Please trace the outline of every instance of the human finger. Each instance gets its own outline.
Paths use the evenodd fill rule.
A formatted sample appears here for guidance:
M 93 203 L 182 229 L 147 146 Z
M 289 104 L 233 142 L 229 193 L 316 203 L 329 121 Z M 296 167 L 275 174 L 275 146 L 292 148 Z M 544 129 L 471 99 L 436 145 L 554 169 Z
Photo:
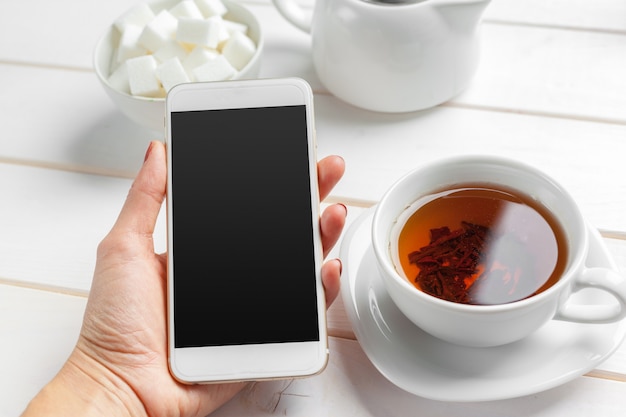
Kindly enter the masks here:
M 345 171 L 345 162 L 343 158 L 337 155 L 330 155 L 318 161 L 318 178 L 320 198 L 322 201 L 329 195 L 331 191 L 341 178 Z
M 152 141 L 147 149 L 144 162 L 130 189 L 122 209 L 114 226 L 114 230 L 152 236 L 157 218 L 164 199 L 167 179 L 165 150 L 164 143 L 157 141 Z
M 326 258 L 339 239 L 343 230 L 345 223 L 347 214 L 347 210 L 346 206 L 340 203 L 327 206 L 320 217 L 320 229 L 324 256 Z
M 342 262 L 338 259 L 333 259 L 327 261 L 322 268 L 322 281 L 324 286 L 326 305 L 328 309 L 339 294 L 341 273 L 342 269 Z

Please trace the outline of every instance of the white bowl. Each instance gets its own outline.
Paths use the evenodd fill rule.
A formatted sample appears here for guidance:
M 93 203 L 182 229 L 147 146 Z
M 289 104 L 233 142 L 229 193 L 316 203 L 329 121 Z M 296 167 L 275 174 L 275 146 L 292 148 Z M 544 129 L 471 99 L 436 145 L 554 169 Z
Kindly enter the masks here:
M 164 125 L 165 107 L 165 99 L 135 96 L 114 89 L 108 82 L 113 53 L 119 39 L 119 32 L 111 25 L 98 42 L 95 48 L 93 64 L 97 77 L 107 94 L 118 108 L 129 118 L 140 125 L 155 130 L 161 131 Z M 248 79 L 258 77 L 264 41 L 263 33 L 259 22 L 256 16 L 244 6 L 229 0 L 221 0 L 229 11 L 224 17 L 230 20 L 246 24 L 248 28 L 248 36 L 256 43 L 256 52 L 247 65 L 237 73 L 234 79 Z M 156 14 L 161 10 L 170 8 L 182 0 L 148 0 L 147 2 Z

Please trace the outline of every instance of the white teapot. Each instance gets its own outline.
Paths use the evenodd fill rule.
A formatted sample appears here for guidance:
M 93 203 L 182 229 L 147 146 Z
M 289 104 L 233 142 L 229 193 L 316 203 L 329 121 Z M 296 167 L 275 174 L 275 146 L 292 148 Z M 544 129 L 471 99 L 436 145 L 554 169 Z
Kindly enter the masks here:
M 481 45 L 479 32 L 481 17 L 490 0 L 316 0 L 312 15 L 298 5 L 297 0 L 273 0 L 275 7 L 290 23 L 311 35 L 313 62 L 320 80 L 331 93 L 348 103 L 365 109 L 382 112 L 407 112 L 430 108 L 448 100 L 465 89 L 475 74 L 478 65 Z

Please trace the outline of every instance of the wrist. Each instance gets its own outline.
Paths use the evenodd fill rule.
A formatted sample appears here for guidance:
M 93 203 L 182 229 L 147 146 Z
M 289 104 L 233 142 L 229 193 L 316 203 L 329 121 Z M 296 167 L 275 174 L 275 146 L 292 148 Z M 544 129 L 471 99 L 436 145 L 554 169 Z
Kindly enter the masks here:
M 21 417 L 26 417 L 46 415 L 47 417 L 77 415 L 84 417 L 98 416 L 117 417 L 142 417 L 147 415 L 141 402 L 129 387 L 114 374 L 96 361 L 75 350 L 70 358 L 59 372 L 37 395 L 30 403 Z

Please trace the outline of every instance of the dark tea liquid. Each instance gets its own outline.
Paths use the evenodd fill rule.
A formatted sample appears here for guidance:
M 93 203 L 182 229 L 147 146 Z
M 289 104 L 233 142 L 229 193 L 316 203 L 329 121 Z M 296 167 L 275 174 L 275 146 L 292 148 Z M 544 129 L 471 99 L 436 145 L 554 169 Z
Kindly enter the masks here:
M 544 291 L 558 281 L 565 268 L 567 255 L 566 238 L 560 225 L 547 209 L 533 199 L 516 191 L 501 188 L 495 189 L 492 185 L 468 184 L 433 194 L 417 202 L 412 208 L 415 212 L 409 217 L 400 231 L 398 241 L 398 257 L 405 275 L 418 289 L 448 301 L 478 305 L 489 305 L 509 303 L 526 298 Z

